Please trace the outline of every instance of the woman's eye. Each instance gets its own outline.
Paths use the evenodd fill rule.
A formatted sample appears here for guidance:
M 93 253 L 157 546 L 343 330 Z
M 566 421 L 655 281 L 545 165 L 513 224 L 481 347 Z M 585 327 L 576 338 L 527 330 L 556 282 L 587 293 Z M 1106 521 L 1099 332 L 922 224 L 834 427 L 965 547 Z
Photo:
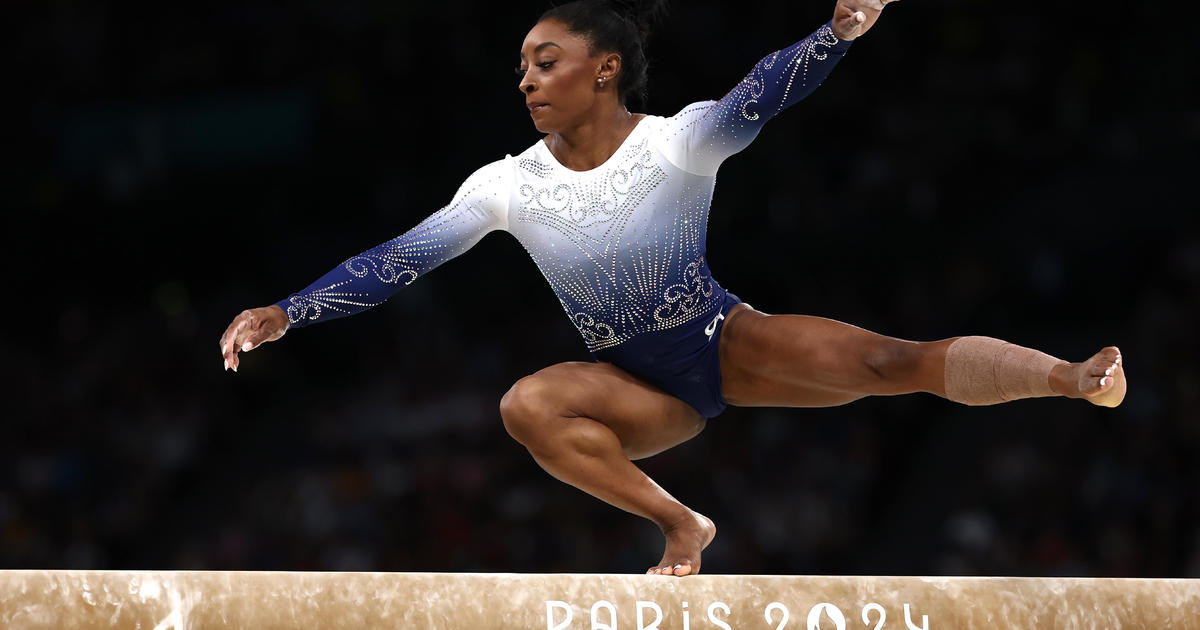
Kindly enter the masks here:
M 547 70 L 556 63 L 556 59 L 551 61 L 545 61 L 534 64 L 544 71 Z M 519 66 L 514 69 L 515 73 L 519 76 L 523 76 L 527 73 L 528 69 L 524 67 Z

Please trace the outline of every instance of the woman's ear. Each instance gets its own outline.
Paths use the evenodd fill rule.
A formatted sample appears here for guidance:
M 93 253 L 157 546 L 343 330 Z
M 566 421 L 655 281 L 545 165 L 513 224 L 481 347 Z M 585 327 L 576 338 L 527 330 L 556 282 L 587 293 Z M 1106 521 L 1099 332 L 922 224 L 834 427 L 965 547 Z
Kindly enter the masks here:
M 597 76 L 602 79 L 605 84 L 611 83 L 617 76 L 621 69 L 621 56 L 616 53 L 608 53 L 601 58 L 601 61 L 597 69 Z

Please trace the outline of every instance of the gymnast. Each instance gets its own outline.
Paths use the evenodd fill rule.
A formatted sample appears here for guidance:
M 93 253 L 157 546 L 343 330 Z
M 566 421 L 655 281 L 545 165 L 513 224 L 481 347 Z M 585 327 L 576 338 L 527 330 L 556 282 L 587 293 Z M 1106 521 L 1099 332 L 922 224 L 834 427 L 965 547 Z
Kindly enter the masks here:
M 353 314 L 379 304 L 427 272 L 466 251 L 491 231 L 508 231 L 527 249 L 596 360 L 555 364 L 517 381 L 500 400 L 499 413 L 507 430 L 549 474 L 619 508 L 654 521 L 665 535 L 665 553 L 647 573 L 679 576 L 696 573 L 716 530 L 713 521 L 681 504 L 632 463 L 693 438 L 728 405 L 800 407 L 838 406 L 868 396 L 928 392 L 967 405 L 987 405 L 1028 397 L 1064 396 L 1114 408 L 1123 400 L 1126 385 L 1119 349 L 1111 346 L 1076 364 L 990 337 L 970 336 L 917 343 L 888 337 L 837 321 L 805 315 L 771 315 L 756 310 L 716 283 L 706 262 L 706 227 L 718 166 L 748 145 L 770 118 L 812 93 L 857 39 L 871 29 L 889 0 L 837 0 L 832 20 L 794 45 L 766 56 L 723 99 L 690 104 L 670 118 L 629 112 L 626 100 L 644 94 L 647 78 L 645 38 L 664 1 L 579 0 L 547 10 L 527 34 L 521 48 L 517 86 L 542 139 L 523 152 L 485 165 L 467 178 L 449 204 L 397 238 L 352 257 L 303 290 L 274 305 L 242 311 L 219 340 L 226 369 L 237 370 L 241 353 L 282 337 L 288 329 Z

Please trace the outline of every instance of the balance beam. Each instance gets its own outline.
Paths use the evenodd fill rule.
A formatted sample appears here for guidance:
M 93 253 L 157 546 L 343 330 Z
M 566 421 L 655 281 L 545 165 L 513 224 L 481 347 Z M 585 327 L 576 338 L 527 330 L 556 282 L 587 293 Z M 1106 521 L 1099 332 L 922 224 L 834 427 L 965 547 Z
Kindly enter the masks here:
M 0 628 L 7 630 L 84 630 L 118 628 L 149 630 L 202 630 L 211 628 L 282 629 L 540 629 L 721 630 L 770 629 L 960 629 L 1093 628 L 1200 629 L 1200 580 L 1153 579 L 777 576 L 700 575 L 681 578 L 639 575 L 248 572 L 64 571 L 0 571 Z

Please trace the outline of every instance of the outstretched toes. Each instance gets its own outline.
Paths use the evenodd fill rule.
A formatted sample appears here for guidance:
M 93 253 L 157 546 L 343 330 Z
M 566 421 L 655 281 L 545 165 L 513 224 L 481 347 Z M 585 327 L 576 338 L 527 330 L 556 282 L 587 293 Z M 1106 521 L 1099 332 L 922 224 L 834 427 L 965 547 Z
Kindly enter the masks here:
M 711 542 L 715 536 L 716 528 L 712 521 L 706 517 L 692 511 L 689 516 L 677 524 L 664 529 L 666 540 L 666 548 L 659 564 L 647 570 L 647 574 L 682 576 L 698 573 L 701 565 L 701 553 Z
M 1122 356 L 1118 348 L 1114 346 L 1104 348 L 1084 362 L 1066 365 L 1060 381 L 1060 393 L 1073 398 L 1083 398 L 1098 406 L 1115 407 L 1122 403 L 1126 390 L 1126 381 Z
M 1109 347 L 1104 349 L 1094 357 L 1087 362 L 1092 365 L 1089 377 L 1085 379 L 1088 383 L 1096 382 L 1097 386 L 1094 392 L 1085 394 L 1085 398 L 1094 404 L 1107 407 L 1116 407 L 1123 401 L 1126 391 L 1126 381 L 1123 360 L 1117 347 Z

